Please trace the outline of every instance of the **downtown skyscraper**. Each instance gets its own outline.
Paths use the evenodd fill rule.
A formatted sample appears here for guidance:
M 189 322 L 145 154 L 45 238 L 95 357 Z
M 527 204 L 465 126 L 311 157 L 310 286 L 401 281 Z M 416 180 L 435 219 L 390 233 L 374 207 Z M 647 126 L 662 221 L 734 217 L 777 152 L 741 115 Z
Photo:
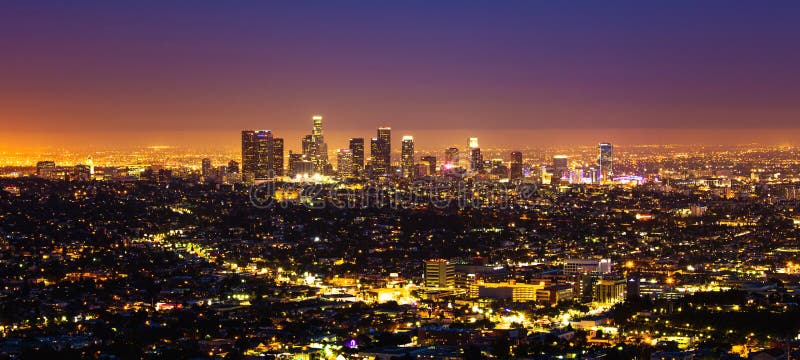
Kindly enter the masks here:
M 599 181 L 603 182 L 612 180 L 613 172 L 613 144 L 605 142 L 599 144 L 598 147 L 599 152 L 598 156 L 599 176 Z
M 283 159 L 284 143 L 282 138 L 275 138 L 270 130 L 243 130 L 241 144 L 242 148 L 242 172 L 244 176 L 250 179 L 264 179 L 283 175 Z
M 522 152 L 518 151 L 512 151 L 511 154 L 510 171 L 510 175 L 509 175 L 511 179 L 517 179 L 523 177 L 523 159 Z
M 402 177 L 410 177 L 414 176 L 414 140 L 412 136 L 403 136 L 401 144 L 401 161 Z
M 479 171 L 483 169 L 483 160 L 480 149 L 478 143 L 478 138 L 474 137 L 470 137 L 468 142 L 468 146 L 470 153 L 470 165 L 469 167 L 471 171 Z
M 370 153 L 372 169 L 374 175 L 388 175 L 391 167 L 391 128 L 387 127 L 381 127 L 377 129 L 377 137 L 371 139 L 370 149 Z
M 312 131 L 310 138 L 307 135 L 304 139 L 303 145 L 304 151 L 307 151 L 306 155 L 307 155 L 314 165 L 315 171 L 319 173 L 324 173 L 329 164 L 328 157 L 327 145 L 324 140 L 322 122 L 323 118 L 319 114 L 312 117 L 313 124 Z
M 354 172 L 361 173 L 364 169 L 365 164 L 364 139 L 362 138 L 349 138 L 349 148 L 352 152 Z

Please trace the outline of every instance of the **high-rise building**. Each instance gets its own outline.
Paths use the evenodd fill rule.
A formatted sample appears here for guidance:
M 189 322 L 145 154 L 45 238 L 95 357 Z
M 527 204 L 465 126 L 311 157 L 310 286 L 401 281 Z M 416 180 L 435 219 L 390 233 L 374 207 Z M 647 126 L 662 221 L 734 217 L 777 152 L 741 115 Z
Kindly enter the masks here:
M 353 156 L 353 162 L 354 170 L 360 173 L 364 168 L 365 164 L 364 139 L 362 138 L 350 138 L 349 141 L 349 148 L 352 152 Z
M 568 157 L 564 155 L 555 155 L 552 159 L 553 174 L 554 178 L 559 179 L 563 178 L 569 170 L 568 165 Z
M 339 149 L 337 153 L 337 167 L 338 173 L 340 177 L 349 177 L 354 175 L 354 161 L 353 163 L 354 156 L 352 149 Z
M 509 174 L 509 169 L 504 163 L 502 159 L 493 159 L 485 161 L 485 168 L 488 168 L 491 174 L 499 176 L 499 178 L 503 179 L 508 178 Z
M 320 143 L 324 142 L 323 132 L 322 125 L 322 116 L 318 115 L 312 116 L 313 125 L 312 130 L 312 134 L 311 134 L 313 139 L 315 143 Z
M 388 146 L 384 139 L 378 138 L 371 138 L 370 156 L 370 160 L 372 169 L 374 175 L 384 175 L 388 174 L 389 168 L 389 164 L 385 161 L 387 160 L 385 156 Z
M 459 156 L 459 152 L 458 148 L 454 147 L 452 147 L 445 150 L 445 165 L 452 167 L 456 166 L 459 162 L 460 161 Z
M 455 265 L 445 260 L 431 260 L 425 261 L 424 282 L 426 287 L 435 288 L 450 288 L 455 286 Z
M 312 149 L 314 145 L 312 135 L 305 135 L 302 139 L 302 155 L 303 155 L 310 158 L 312 155 Z
M 414 141 L 412 136 L 403 136 L 401 146 L 401 159 L 402 177 L 412 177 L 414 174 Z
M 293 178 L 299 175 L 308 175 L 314 173 L 313 163 L 308 159 L 306 155 L 289 152 L 289 158 L 288 175 Z
M 255 132 L 251 130 L 244 130 L 242 133 L 241 145 L 242 161 L 241 160 L 242 168 L 242 173 L 246 175 L 254 176 L 258 164 L 256 148 L 256 139 Z
M 282 138 L 272 138 L 272 146 L 271 161 L 269 165 L 271 170 L 273 171 L 274 176 L 284 176 L 284 142 Z
M 327 145 L 324 141 L 322 122 L 323 118 L 319 114 L 312 117 L 313 124 L 308 154 L 314 164 L 316 172 L 322 173 L 329 163 L 328 158 Z
M 511 152 L 510 175 L 510 179 L 518 179 L 523 177 L 523 169 L 522 152 L 518 151 Z
M 598 157 L 599 173 L 599 181 L 608 181 L 612 180 L 613 172 L 613 145 L 610 143 L 601 143 L 598 145 L 599 153 Z
M 246 130 L 242 132 L 242 174 L 258 179 L 262 179 L 282 175 L 283 163 L 283 139 L 275 139 L 270 130 Z
M 432 176 L 436 174 L 437 160 L 436 156 L 432 156 L 428 155 L 430 156 L 423 156 L 420 160 L 422 164 L 426 165 L 428 170 L 427 169 L 428 174 Z
M 212 171 L 212 167 L 211 160 L 210 158 L 203 158 L 201 162 L 201 173 L 203 177 L 210 176 Z
M 481 153 L 480 148 L 476 147 L 470 149 L 470 170 L 475 171 L 479 171 L 483 169 L 483 159 Z
M 384 162 L 386 166 L 386 173 L 388 173 L 391 166 L 391 127 L 379 127 L 377 130 L 377 138 L 382 140 L 385 144 L 384 148 L 383 153 Z
M 468 146 L 470 153 L 470 165 L 469 167 L 471 171 L 478 171 L 483 169 L 483 160 L 480 149 L 478 143 L 478 138 L 474 137 L 470 137 L 468 142 Z

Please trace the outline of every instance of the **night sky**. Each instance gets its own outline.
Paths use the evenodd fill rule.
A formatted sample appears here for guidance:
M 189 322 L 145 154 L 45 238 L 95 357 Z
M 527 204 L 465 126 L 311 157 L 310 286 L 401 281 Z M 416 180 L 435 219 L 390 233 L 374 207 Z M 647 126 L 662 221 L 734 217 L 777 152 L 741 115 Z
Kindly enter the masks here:
M 583 134 L 621 134 L 642 129 L 668 129 L 676 135 L 723 130 L 738 141 L 749 141 L 753 130 L 779 132 L 800 125 L 800 1 L 358 1 L 55 1 L 0 1 L 0 122 L 4 144 L 35 143 L 56 137 L 84 142 L 88 133 L 98 143 L 114 144 L 131 138 L 131 134 L 216 133 L 221 142 L 234 144 L 242 128 L 267 128 L 286 135 L 289 148 L 300 144 L 295 135 L 311 128 L 311 114 L 322 113 L 331 134 L 371 137 L 375 127 L 385 125 L 416 135 L 470 133 L 491 139 L 491 131 L 551 132 L 568 130 Z M 213 139 L 192 137 L 181 142 L 207 143 Z M 429 142 L 452 140 L 436 135 Z

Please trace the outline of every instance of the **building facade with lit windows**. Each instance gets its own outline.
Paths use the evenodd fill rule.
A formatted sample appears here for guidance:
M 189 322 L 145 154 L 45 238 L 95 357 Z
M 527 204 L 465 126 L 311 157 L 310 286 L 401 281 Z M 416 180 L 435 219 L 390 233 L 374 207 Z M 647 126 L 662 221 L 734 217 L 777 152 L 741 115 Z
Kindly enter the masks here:
M 455 265 L 445 260 L 427 260 L 424 265 L 424 283 L 426 287 L 433 288 L 453 288 L 455 285 Z
M 403 136 L 401 144 L 401 161 L 402 177 L 410 177 L 414 176 L 414 140 L 412 136 Z
M 598 155 L 599 177 L 599 181 L 611 181 L 613 174 L 613 144 L 605 142 L 598 145 L 599 154 Z

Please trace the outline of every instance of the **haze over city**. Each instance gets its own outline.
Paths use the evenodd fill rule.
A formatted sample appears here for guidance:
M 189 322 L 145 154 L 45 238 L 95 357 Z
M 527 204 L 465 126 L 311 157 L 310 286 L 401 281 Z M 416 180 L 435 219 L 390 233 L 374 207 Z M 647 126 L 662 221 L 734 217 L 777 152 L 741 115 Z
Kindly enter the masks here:
M 657 3 L 537 2 L 442 1 L 380 2 L 242 2 L 223 6 L 207 1 L 156 3 L 35 1 L 4 3 L 0 14 L 0 122 L 4 125 L 0 140 L 4 149 L 56 146 L 70 148 L 91 145 L 102 148 L 158 144 L 197 147 L 236 147 L 238 129 L 270 129 L 291 140 L 307 128 L 311 114 L 325 114 L 331 143 L 343 145 L 346 139 L 385 125 L 424 139 L 420 146 L 438 148 L 463 141 L 464 135 L 497 138 L 517 147 L 607 141 L 628 144 L 653 143 L 796 143 L 800 98 L 800 32 L 795 30 L 800 8 L 795 1 L 773 1 L 766 7 L 757 2 L 687 1 Z M 299 148 L 299 141 L 289 140 L 286 148 Z M 507 137 L 508 131 L 523 136 Z

